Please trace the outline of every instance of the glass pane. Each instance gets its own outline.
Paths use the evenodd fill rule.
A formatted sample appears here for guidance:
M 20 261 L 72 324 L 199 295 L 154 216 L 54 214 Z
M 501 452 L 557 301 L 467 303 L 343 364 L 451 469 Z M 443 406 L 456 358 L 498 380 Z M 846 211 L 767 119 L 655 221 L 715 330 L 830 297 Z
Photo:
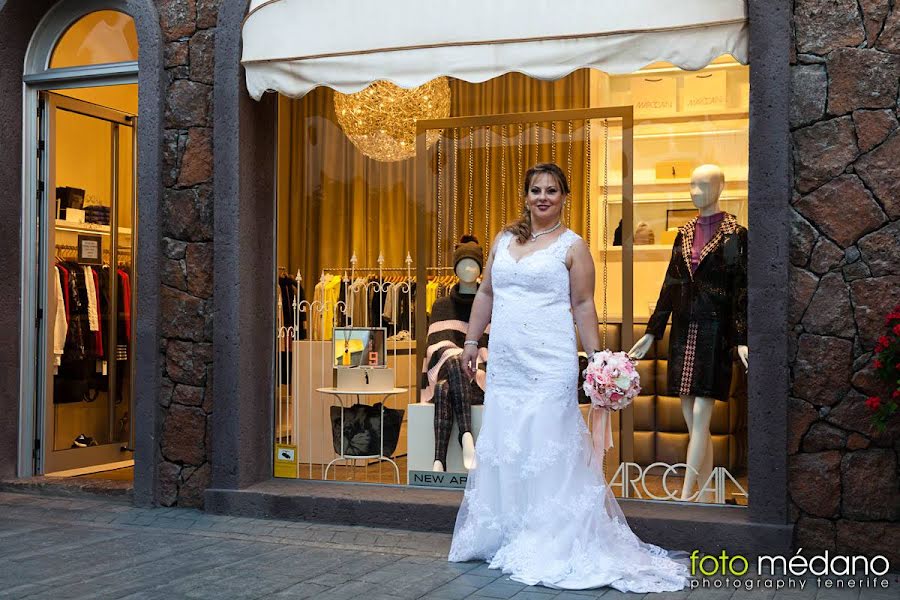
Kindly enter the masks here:
M 685 72 L 667 64 L 654 64 L 633 74 L 614 75 L 584 69 L 556 82 L 540 82 L 515 73 L 477 84 L 449 80 L 450 108 L 444 116 L 463 117 L 569 109 L 633 107 L 635 124 L 626 130 L 623 118 L 584 118 L 551 123 L 536 117 L 522 123 L 450 127 L 427 135 L 425 225 L 417 229 L 411 183 L 416 174 L 411 161 L 374 157 L 401 129 L 399 99 L 380 87 L 369 88 L 349 100 L 319 88 L 301 100 L 280 99 L 278 239 L 279 356 L 276 413 L 276 476 L 422 485 L 465 485 L 465 440 L 458 438 L 458 413 L 444 409 L 436 381 L 448 381 L 441 362 L 429 379 L 433 355 L 417 358 L 415 340 L 429 333 L 416 331 L 412 314 L 425 311 L 427 328 L 434 324 L 432 308 L 459 281 L 454 268 L 454 249 L 464 234 L 476 235 L 486 256 L 495 235 L 521 213 L 524 172 L 537 162 L 556 162 L 568 177 L 572 191 L 564 216 L 565 224 L 588 241 L 596 267 L 595 301 L 605 348 L 627 351 L 643 335 L 657 300 L 672 251 L 676 229 L 697 213 L 690 196 L 690 172 L 701 163 L 718 164 L 726 181 L 719 205 L 743 226 L 747 223 L 748 109 L 749 71 L 726 55 L 701 71 Z M 616 496 L 680 500 L 690 437 L 678 393 L 667 380 L 669 326 L 638 367 L 644 391 L 629 408 L 612 415 L 614 446 L 605 456 L 606 475 Z M 333 367 L 343 325 L 386 326 L 394 384 L 411 389 L 422 376 L 423 396 L 403 392 L 387 400 L 387 408 L 404 411 L 394 433 L 384 424 L 384 437 L 398 470 L 378 456 L 354 460 L 345 447 L 380 435 L 381 417 L 339 395 L 318 392 L 346 373 Z M 721 469 L 708 485 L 724 485 L 717 499 L 706 493 L 699 500 L 746 504 L 746 386 L 738 367 L 727 395 L 715 401 L 711 423 L 712 467 Z M 482 411 L 477 398 L 469 413 L 476 440 Z M 379 422 L 373 431 L 348 429 L 347 420 Z M 413 289 L 427 285 L 425 306 L 418 306 Z M 425 234 L 425 256 L 416 253 L 416 235 Z M 394 308 L 406 295 L 410 313 L 398 315 Z M 416 265 L 426 265 L 427 282 L 417 281 Z M 434 476 L 434 460 L 441 460 L 445 475 Z M 418 94 L 437 103 L 434 89 Z M 707 461 L 696 469 L 708 476 Z M 587 398 L 580 406 L 587 420 Z M 382 271 L 373 268 L 383 255 Z M 414 262 L 406 272 L 406 255 Z
M 51 334 L 55 368 L 53 380 L 54 449 L 58 450 L 107 444 L 113 441 L 112 422 L 115 391 L 110 389 L 111 326 L 115 323 L 111 313 L 112 289 L 109 265 L 111 246 L 110 224 L 113 187 L 113 125 L 107 121 L 56 108 L 54 112 L 55 127 L 51 141 L 56 189 L 56 216 L 53 238 L 56 260 L 50 274 L 51 307 L 61 306 L 66 318 L 56 313 Z
M 138 43 L 134 21 L 131 17 L 121 12 L 110 10 L 101 10 L 89 14 L 76 21 L 63 35 L 52 53 L 49 68 L 58 68 L 132 61 L 136 61 L 138 57 Z
M 121 84 L 120 85 L 100 86 L 80 88 L 70 88 L 55 90 L 57 94 L 79 99 L 99 106 L 114 109 L 132 115 L 138 115 L 138 84 Z
M 613 182 L 613 198 L 609 204 L 610 227 L 616 229 L 605 248 L 597 248 L 613 264 L 622 265 L 623 244 L 633 244 L 633 259 L 624 267 L 632 272 L 634 325 L 630 342 L 621 348 L 627 350 L 644 335 L 661 293 L 679 229 L 699 215 L 691 195 L 691 175 L 702 164 L 713 164 L 725 177 L 716 212 L 732 214 L 739 225 L 747 227 L 747 193 L 749 130 L 749 68 L 725 56 L 700 71 L 683 71 L 668 64 L 655 64 L 635 73 L 622 75 L 592 74 L 591 101 L 596 106 L 633 105 L 635 113 L 633 164 L 634 168 L 633 213 L 631 231 L 624 231 L 622 198 L 618 174 Z M 685 367 L 684 344 L 690 342 L 684 333 L 690 329 L 676 311 L 639 365 L 643 390 L 630 409 L 623 414 L 621 461 L 610 475 L 613 492 L 627 497 L 746 504 L 747 419 L 746 382 L 742 365 L 734 363 L 730 382 L 721 383 L 712 408 L 709 452 L 688 451 L 692 436 L 688 430 L 684 408 L 694 406 L 697 386 L 681 384 L 708 376 L 718 362 L 708 354 L 698 355 L 693 367 Z M 709 490 L 698 497 L 698 483 L 686 489 L 685 469 L 697 470 L 691 478 L 707 482 Z M 729 331 L 735 318 L 728 310 L 720 330 Z M 709 333 L 723 346 L 732 347 L 724 334 Z M 621 296 L 612 296 L 611 315 L 621 306 Z M 709 265 L 691 267 L 702 276 Z M 709 479 L 713 469 L 721 470 L 722 477 Z M 724 484 L 720 498 L 711 489 Z M 670 348 L 671 331 L 675 331 L 675 346 Z M 709 241 L 718 225 L 712 224 L 711 235 L 701 241 Z M 617 148 L 622 139 L 614 136 L 612 143 Z M 727 290 L 729 299 L 739 290 Z M 638 481 L 633 487 L 623 482 Z
M 280 97 L 278 212 L 279 322 L 275 435 L 277 476 L 406 485 L 409 471 L 431 471 L 434 461 L 434 411 L 425 416 L 414 389 L 423 372 L 415 343 L 427 334 L 416 326 L 416 313 L 428 313 L 434 300 L 447 297 L 457 280 L 453 264 L 454 247 L 466 233 L 477 237 L 486 257 L 495 235 L 521 212 L 521 179 L 533 162 L 556 160 L 571 177 L 576 190 L 565 220 L 580 234 L 587 228 L 585 122 L 528 122 L 518 126 L 467 127 L 429 132 L 427 156 L 430 198 L 425 228 L 427 255 L 418 256 L 416 216 L 414 138 L 403 138 L 415 113 L 420 118 L 481 116 L 587 107 L 588 71 L 583 69 L 557 82 L 543 82 L 515 73 L 477 84 L 450 79 L 433 82 L 412 94 L 424 100 L 419 107 L 388 86 L 374 86 L 347 99 L 326 88 L 317 89 L 298 101 Z M 353 451 L 369 448 L 364 441 L 378 438 L 377 428 L 353 429 L 353 422 L 380 421 L 380 414 L 352 405 L 357 402 L 316 391 L 333 384 L 335 352 L 339 352 L 346 325 L 385 327 L 387 335 L 387 362 L 395 385 L 407 389 L 387 399 L 384 430 L 385 452 L 397 465 L 371 458 L 353 459 Z M 459 441 L 451 434 L 448 470 L 461 469 Z M 427 285 L 427 305 L 419 306 L 415 295 Z M 428 281 L 417 281 L 416 267 L 424 263 Z M 357 401 L 372 407 L 380 396 Z M 478 424 L 481 407 L 475 407 L 472 420 Z

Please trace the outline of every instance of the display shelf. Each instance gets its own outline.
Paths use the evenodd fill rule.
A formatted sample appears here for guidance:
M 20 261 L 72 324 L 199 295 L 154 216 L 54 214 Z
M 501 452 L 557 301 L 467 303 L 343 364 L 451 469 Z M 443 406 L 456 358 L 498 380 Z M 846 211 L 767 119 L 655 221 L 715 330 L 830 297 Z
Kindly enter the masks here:
M 650 193 L 654 192 L 670 194 L 675 193 L 681 195 L 688 192 L 690 185 L 690 179 L 686 178 L 662 182 L 642 183 L 634 183 L 633 188 L 636 198 L 641 192 Z M 743 192 L 745 196 L 748 184 L 747 179 L 728 179 L 726 174 L 726 181 L 724 191 L 727 194 L 733 194 L 737 192 Z M 612 181 L 608 187 L 610 194 L 621 193 L 622 187 L 619 179 Z M 596 192 L 602 192 L 603 186 L 599 181 L 595 187 Z
M 392 340 L 388 339 L 386 343 L 386 348 L 387 352 L 409 350 L 414 350 L 416 347 L 416 342 L 414 339 L 398 340 Z
M 738 109 L 719 112 L 704 113 L 702 112 L 693 113 L 685 112 L 679 112 L 668 115 L 662 115 L 654 117 L 634 117 L 634 124 L 636 128 L 644 125 L 678 123 L 703 123 L 722 120 L 732 120 L 749 119 L 749 111 Z
M 635 133 L 632 137 L 635 142 L 643 140 L 654 140 L 680 138 L 686 138 L 709 137 L 744 134 L 748 132 L 748 128 L 731 128 L 729 129 L 702 129 L 673 132 L 639 133 Z M 619 135 L 613 135 L 608 138 L 612 142 L 621 142 L 623 136 Z
M 659 198 L 648 195 L 643 197 L 636 193 L 632 201 L 633 204 L 688 204 L 693 202 L 690 196 L 684 197 L 676 197 L 668 196 Z M 725 202 L 747 202 L 747 192 L 739 195 L 724 195 L 720 197 L 720 201 Z M 607 204 L 614 205 L 622 205 L 622 199 L 610 199 Z
M 749 112 L 745 109 L 733 109 L 725 111 L 705 113 L 701 112 L 692 113 L 688 112 L 677 112 L 666 115 L 640 117 L 635 115 L 634 120 L 634 125 L 635 129 L 646 128 L 653 125 L 678 124 L 685 123 L 697 125 L 721 121 L 744 121 L 749 120 Z M 621 136 L 614 136 L 609 139 L 621 139 Z M 616 123 L 613 119 L 612 127 L 616 127 Z M 633 137 L 640 138 L 639 133 Z
M 647 244 L 633 245 L 633 253 L 635 258 L 647 257 L 662 254 L 669 255 L 674 245 L 670 244 Z M 597 248 L 596 252 L 600 254 L 607 254 L 611 257 L 622 254 L 622 246 L 608 246 L 605 251 L 601 248 Z
M 93 233 L 103 235 L 110 235 L 111 229 L 110 225 L 106 225 L 91 223 L 76 223 L 60 219 L 56 219 L 56 223 L 55 227 L 57 231 L 65 231 L 77 233 Z M 132 232 L 132 228 L 119 227 L 118 230 L 119 235 L 131 236 Z

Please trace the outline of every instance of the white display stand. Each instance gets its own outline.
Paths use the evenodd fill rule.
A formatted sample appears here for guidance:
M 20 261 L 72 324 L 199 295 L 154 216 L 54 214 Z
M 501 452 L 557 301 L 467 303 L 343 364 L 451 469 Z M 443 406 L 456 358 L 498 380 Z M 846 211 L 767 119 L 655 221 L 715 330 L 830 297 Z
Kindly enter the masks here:
M 433 467 L 435 446 L 434 439 L 434 404 L 428 403 L 414 403 L 407 406 L 408 414 L 407 443 L 408 447 L 407 468 L 407 481 L 411 481 L 409 475 L 411 471 L 431 471 Z M 458 425 L 454 423 L 450 437 L 445 468 L 445 472 L 464 474 L 468 472 L 462 464 L 462 450 L 459 442 Z M 478 434 L 481 427 L 484 409 L 484 405 L 472 405 L 472 433 L 477 445 Z M 578 406 L 587 422 L 589 415 L 590 405 L 585 404 Z M 617 433 L 614 439 L 618 442 Z
M 370 398 L 381 398 L 380 425 L 381 436 L 379 454 L 363 455 L 348 455 L 344 454 L 343 436 L 341 436 L 340 454 L 328 463 L 323 473 L 323 480 L 327 480 L 329 470 L 334 463 L 340 461 L 354 461 L 360 459 L 375 459 L 388 462 L 393 466 L 396 478 L 396 484 L 400 483 L 399 469 L 395 461 L 384 453 L 384 409 L 388 398 L 394 395 L 407 392 L 407 388 L 394 388 L 387 390 L 349 390 L 332 387 L 316 388 L 319 393 L 330 396 L 338 400 L 342 408 L 348 408 L 353 402 L 355 398 L 355 403 L 362 403 Z M 340 432 L 344 430 L 344 414 L 341 410 Z
M 434 438 L 434 404 L 428 403 L 415 403 L 408 405 L 407 474 L 411 471 L 431 471 L 433 467 L 435 447 Z M 454 423 L 450 436 L 445 471 L 449 473 L 467 473 L 462 463 L 462 452 L 459 442 L 458 425 Z M 484 406 L 475 404 L 472 408 L 472 433 L 477 445 L 478 432 L 480 431 Z
M 294 341 L 292 372 L 296 390 L 292 403 L 282 409 L 285 420 L 277 427 L 279 432 L 289 431 L 292 426 L 293 411 L 297 411 L 297 430 L 294 434 L 298 455 L 298 461 L 302 464 L 325 465 L 337 455 L 333 450 L 329 404 L 317 389 L 334 386 L 334 369 L 331 361 L 332 341 Z M 396 354 L 395 349 L 407 352 L 411 342 L 403 341 L 398 342 L 388 341 L 388 367 L 394 369 L 396 384 L 407 389 L 388 399 L 387 407 L 402 409 L 415 398 L 415 381 L 421 374 L 415 370 L 415 354 Z M 406 452 L 406 436 L 402 433 L 394 456 L 403 456 Z M 404 420 L 402 432 L 406 429 L 406 416 Z

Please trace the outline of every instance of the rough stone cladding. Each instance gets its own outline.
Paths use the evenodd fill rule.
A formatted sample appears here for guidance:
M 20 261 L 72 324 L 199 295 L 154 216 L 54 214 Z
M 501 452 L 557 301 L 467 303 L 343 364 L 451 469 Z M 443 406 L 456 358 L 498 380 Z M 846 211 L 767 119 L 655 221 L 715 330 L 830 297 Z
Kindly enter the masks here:
M 210 434 L 213 405 L 212 368 L 213 314 L 213 184 L 212 109 L 214 50 L 218 5 L 223 0 L 159 0 L 157 4 L 165 43 L 164 60 L 167 78 L 164 124 L 164 158 L 161 241 L 162 245 L 160 294 L 162 379 L 159 394 L 160 423 L 157 501 L 162 505 L 202 506 L 203 494 L 210 481 Z
M 887 555 L 894 565 L 900 564 L 900 493 L 898 471 L 900 419 L 895 419 L 882 434 L 871 426 L 864 398 L 885 391 L 870 368 L 875 339 L 884 332 L 884 317 L 900 299 L 900 131 L 898 127 L 898 82 L 900 78 L 900 3 L 883 0 L 795 0 L 793 4 L 792 100 L 790 117 L 793 157 L 793 187 L 790 261 L 791 300 L 789 314 L 792 385 L 789 403 L 789 487 L 792 519 L 796 522 L 794 545 L 808 550 Z

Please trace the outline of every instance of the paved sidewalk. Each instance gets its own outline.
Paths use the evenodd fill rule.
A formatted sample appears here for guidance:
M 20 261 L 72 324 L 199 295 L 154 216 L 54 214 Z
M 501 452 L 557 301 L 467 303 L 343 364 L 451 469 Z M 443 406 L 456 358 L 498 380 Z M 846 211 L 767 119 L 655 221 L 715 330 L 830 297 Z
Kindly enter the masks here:
M 451 564 L 445 560 L 451 536 L 443 534 L 216 516 L 190 509 L 144 509 L 105 499 L 56 497 L 0 492 L 0 598 L 115 598 L 146 599 L 207 598 L 211 599 L 292 598 L 390 600 L 424 598 L 452 600 L 465 598 L 572 599 L 639 600 L 642 596 L 605 589 L 582 592 L 562 592 L 515 583 L 479 563 Z M 647 596 L 647 600 L 743 600 L 751 598 L 797 600 L 898 600 L 900 592 L 895 576 L 889 590 L 818 590 L 813 583 L 803 589 L 740 591 L 705 589 Z

